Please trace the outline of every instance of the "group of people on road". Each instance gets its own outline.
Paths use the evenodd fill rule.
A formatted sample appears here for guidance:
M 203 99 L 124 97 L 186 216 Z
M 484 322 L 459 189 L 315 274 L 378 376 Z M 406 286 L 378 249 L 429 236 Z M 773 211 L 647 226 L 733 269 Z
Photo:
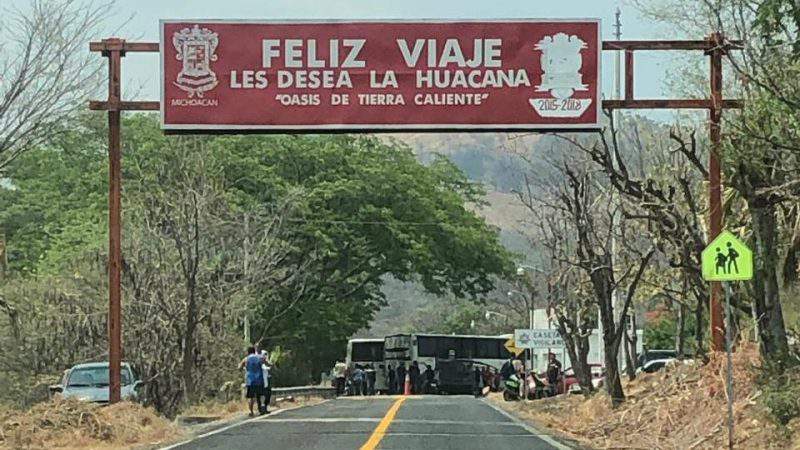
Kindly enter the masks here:
M 374 366 L 371 364 L 362 365 L 356 364 L 350 374 L 350 390 L 352 395 L 370 396 L 375 394 L 376 372 Z
M 399 363 L 396 368 L 387 370 L 387 383 L 389 394 L 405 394 L 405 385 L 406 379 L 408 376 L 410 394 L 417 395 L 430 392 L 432 386 L 435 380 L 435 374 L 434 369 L 428 364 L 424 364 L 426 370 L 422 371 L 418 362 L 413 360 L 407 369 L 405 363 Z
M 254 407 L 257 403 L 259 414 L 269 414 L 268 406 L 271 400 L 271 391 L 270 374 L 271 364 L 266 350 L 258 352 L 256 346 L 250 346 L 247 350 L 247 356 L 239 363 L 239 369 L 245 369 L 245 376 L 246 396 L 249 401 L 249 410 L 250 416 L 255 416 Z
M 332 370 L 333 385 L 337 396 L 348 395 L 361 395 L 368 396 L 377 394 L 376 384 L 377 378 L 377 372 L 372 364 L 356 364 L 349 368 L 344 362 L 336 362 Z M 435 380 L 435 373 L 433 368 L 425 363 L 425 370 L 421 369 L 418 361 L 413 361 L 408 367 L 402 362 L 395 367 L 385 366 L 385 373 L 386 393 L 392 395 L 405 393 L 406 378 L 408 378 L 410 394 L 416 394 L 429 393 Z
M 519 383 L 520 392 L 518 393 L 520 397 L 527 396 L 528 399 L 534 399 L 558 395 L 559 391 L 558 387 L 563 379 L 562 363 L 556 357 L 555 353 L 549 353 L 547 367 L 544 375 L 544 380 L 541 379 L 534 369 L 527 372 L 527 375 L 522 361 L 514 359 L 510 359 L 504 363 L 500 370 L 499 375 L 501 383 L 514 377 L 518 380 L 524 380 L 526 384 Z
M 347 394 L 352 395 L 375 395 L 376 391 L 375 387 L 377 375 L 374 366 L 370 364 L 361 365 L 357 364 L 350 368 L 343 362 L 338 362 L 334 365 L 333 372 L 333 384 L 335 388 L 337 397 Z
M 473 393 L 476 398 L 486 394 L 487 390 L 496 392 L 499 388 L 500 384 L 500 378 L 499 374 L 494 367 L 484 365 L 474 366 Z

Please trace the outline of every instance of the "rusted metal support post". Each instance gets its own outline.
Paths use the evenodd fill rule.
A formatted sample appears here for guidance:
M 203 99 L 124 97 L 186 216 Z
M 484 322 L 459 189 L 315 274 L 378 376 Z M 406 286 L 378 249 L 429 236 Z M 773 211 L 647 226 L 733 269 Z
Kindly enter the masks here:
M 723 217 L 722 212 L 721 187 L 721 164 L 720 160 L 721 138 L 722 90 L 722 57 L 725 51 L 724 46 L 724 37 L 719 33 L 714 33 L 709 38 L 711 48 L 707 53 L 710 57 L 710 79 L 711 101 L 709 112 L 710 149 L 709 154 L 709 178 L 708 182 L 709 196 L 709 242 L 716 238 L 722 230 Z M 722 289 L 720 282 L 711 282 L 709 310 L 712 351 L 725 351 L 725 330 L 721 300 Z
M 121 96 L 121 71 L 120 67 L 124 41 L 120 39 L 108 39 L 103 41 L 108 47 L 103 53 L 109 60 L 108 110 L 109 144 L 109 250 L 108 269 L 109 291 L 108 331 L 109 343 L 109 403 L 119 402 L 121 398 L 121 360 L 122 356 L 121 333 L 121 268 L 122 264 L 121 245 L 121 114 L 120 106 Z
M 634 75 L 633 50 L 626 50 L 625 53 L 625 100 L 634 100 Z

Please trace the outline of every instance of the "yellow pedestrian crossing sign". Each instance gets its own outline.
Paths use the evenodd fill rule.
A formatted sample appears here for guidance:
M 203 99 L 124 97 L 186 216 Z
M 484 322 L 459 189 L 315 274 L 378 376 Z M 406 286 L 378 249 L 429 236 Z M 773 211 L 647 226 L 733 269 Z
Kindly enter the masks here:
M 748 280 L 753 279 L 753 256 L 751 250 L 733 234 L 727 231 L 722 231 L 703 251 L 701 255 L 702 265 L 702 273 L 705 280 L 714 281 L 725 281 Z
M 512 337 L 506 341 L 504 345 L 507 350 L 512 353 L 516 355 L 514 356 L 519 356 L 525 350 L 522 348 L 517 348 L 515 344 L 516 344 L 514 338 Z

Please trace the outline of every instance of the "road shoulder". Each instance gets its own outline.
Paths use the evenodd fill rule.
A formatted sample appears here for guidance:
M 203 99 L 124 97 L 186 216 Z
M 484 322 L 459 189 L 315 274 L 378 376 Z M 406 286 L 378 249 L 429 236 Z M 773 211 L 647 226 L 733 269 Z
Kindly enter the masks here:
M 592 449 L 578 442 L 572 438 L 558 431 L 547 428 L 527 417 L 520 416 L 516 410 L 504 407 L 502 398 L 496 397 L 491 397 L 482 399 L 487 405 L 525 429 L 532 434 L 538 437 L 559 450 L 590 450 Z
M 165 446 L 151 447 L 155 450 L 173 450 L 197 440 L 205 438 L 249 423 L 261 421 L 280 415 L 287 412 L 320 405 L 331 400 L 329 399 L 324 399 L 318 402 L 304 404 L 273 410 L 267 415 L 262 415 L 251 417 L 246 413 L 231 418 L 227 418 L 203 424 L 189 426 L 185 428 L 189 437 Z

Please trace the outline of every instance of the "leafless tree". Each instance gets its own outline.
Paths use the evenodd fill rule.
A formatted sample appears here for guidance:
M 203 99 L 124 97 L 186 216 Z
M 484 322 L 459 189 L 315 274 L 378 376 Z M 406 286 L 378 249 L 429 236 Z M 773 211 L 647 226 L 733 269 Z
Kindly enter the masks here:
M 19 154 L 32 147 L 55 137 L 57 130 L 73 118 L 75 113 L 86 108 L 85 100 L 101 86 L 102 60 L 87 51 L 88 42 L 111 12 L 112 2 L 97 2 L 89 0 L 33 0 L 26 7 L 0 8 L 0 51 L 0 174 Z
M 547 248 L 554 275 L 550 288 L 550 298 L 561 304 L 563 313 L 559 319 L 559 325 L 573 341 L 574 356 L 579 360 L 581 352 L 588 352 L 588 329 L 590 322 L 590 308 L 565 290 L 568 279 L 564 274 L 577 270 L 581 274 L 573 284 L 579 292 L 583 287 L 590 295 L 594 307 L 599 312 L 607 373 L 606 386 L 614 404 L 625 401 L 618 371 L 618 352 L 626 330 L 625 321 L 645 270 L 656 251 L 650 244 L 626 235 L 626 224 L 616 225 L 613 216 L 619 213 L 618 201 L 613 201 L 596 170 L 591 169 L 591 162 L 562 153 L 563 147 L 554 148 L 539 157 L 538 161 L 522 156 L 532 167 L 541 166 L 542 162 L 550 169 L 523 174 L 523 191 L 516 194 L 534 215 L 539 227 L 540 246 Z M 622 246 L 617 252 L 625 257 L 611 258 L 611 239 L 615 236 L 623 241 L 627 238 L 631 244 Z M 615 309 L 612 292 L 619 289 L 625 292 L 622 303 Z M 587 369 L 582 383 L 590 385 L 590 374 Z
M 700 269 L 701 253 L 705 246 L 707 236 L 703 219 L 706 211 L 704 203 L 699 198 L 703 180 L 707 179 L 708 174 L 702 161 L 702 148 L 692 133 L 675 127 L 669 132 L 671 145 L 659 139 L 656 134 L 664 130 L 651 131 L 655 136 L 647 141 L 641 137 L 639 126 L 634 119 L 624 122 L 625 134 L 618 132 L 613 118 L 609 117 L 609 131 L 601 134 L 599 139 L 589 142 L 568 136 L 560 136 L 583 153 L 604 173 L 611 189 L 620 194 L 620 212 L 624 220 L 639 222 L 644 235 L 648 235 L 661 254 L 665 256 L 668 267 L 678 270 L 675 279 L 686 278 L 694 300 L 695 330 L 695 343 L 698 352 L 702 353 L 704 340 L 703 312 L 708 301 L 707 283 L 703 279 Z M 649 155 L 649 159 L 639 171 L 632 169 L 626 155 Z
M 726 184 L 734 188 L 738 198 L 746 205 L 744 217 L 753 233 L 755 275 L 751 286 L 752 308 L 760 338 L 761 351 L 765 355 L 785 355 L 788 350 L 781 295 L 782 287 L 796 287 L 800 278 L 798 267 L 800 259 L 800 215 L 796 206 L 800 197 L 800 150 L 796 124 L 800 95 L 800 66 L 797 62 L 800 51 L 800 4 L 794 1 L 706 0 L 692 3 L 691 16 L 666 12 L 686 10 L 687 0 L 660 0 L 655 8 L 640 1 L 638 6 L 646 15 L 674 27 L 705 33 L 710 31 L 721 32 L 728 39 L 743 40 L 743 49 L 729 52 L 725 57 L 734 77 L 725 78 L 734 81 L 727 89 L 740 94 L 746 102 L 742 114 L 726 115 L 723 160 L 726 171 Z

